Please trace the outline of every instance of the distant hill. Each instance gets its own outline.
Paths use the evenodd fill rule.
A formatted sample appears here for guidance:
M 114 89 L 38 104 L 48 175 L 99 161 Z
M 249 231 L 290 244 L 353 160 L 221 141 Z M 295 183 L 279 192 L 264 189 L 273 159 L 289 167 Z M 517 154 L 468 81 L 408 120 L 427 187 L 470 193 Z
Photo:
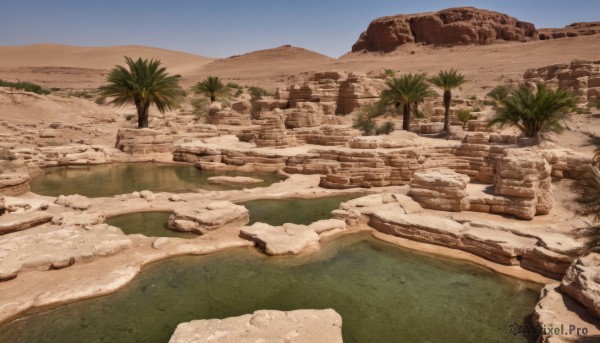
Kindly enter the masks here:
M 160 59 L 164 65 L 174 72 L 181 68 L 191 65 L 199 67 L 215 60 L 212 58 L 176 51 L 144 46 L 131 45 L 127 46 L 87 47 L 83 47 L 53 44 L 35 44 L 22 46 L 0 46 L 0 68 L 33 67 L 64 67 L 75 68 L 108 69 L 117 64 L 123 64 L 123 55 L 135 58 L 139 57 Z

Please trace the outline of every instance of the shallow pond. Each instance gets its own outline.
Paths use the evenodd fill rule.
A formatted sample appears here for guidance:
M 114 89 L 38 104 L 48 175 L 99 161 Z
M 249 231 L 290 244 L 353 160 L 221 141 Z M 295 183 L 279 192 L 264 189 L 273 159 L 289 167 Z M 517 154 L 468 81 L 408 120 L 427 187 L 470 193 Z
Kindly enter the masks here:
M 260 309 L 284 310 L 333 308 L 342 316 L 344 343 L 447 342 L 527 342 L 524 338 L 510 334 L 509 325 L 514 322 L 521 323 L 533 309 L 540 288 L 531 284 L 499 276 L 487 270 L 468 263 L 411 252 L 377 241 L 364 233 L 326 242 L 320 252 L 308 256 L 268 257 L 251 248 L 242 248 L 202 257 L 180 257 L 159 262 L 147 267 L 130 285 L 116 294 L 79 302 L 29 316 L 0 328 L 0 342 L 88 343 L 101 342 L 125 342 L 166 343 L 178 323 L 196 319 L 219 318 L 242 315 Z
M 142 234 L 149 237 L 167 237 L 190 238 L 198 237 L 198 235 L 193 233 L 175 231 L 168 228 L 168 220 L 172 212 L 141 212 L 139 213 L 134 213 L 121 215 L 113 217 L 107 220 L 106 223 L 113 226 L 118 227 L 126 234 Z
M 199 190 L 222 190 L 261 187 L 267 186 L 280 180 L 275 173 L 257 173 L 219 172 L 200 170 L 193 166 L 156 163 L 118 163 L 85 167 L 80 166 L 70 167 L 58 167 L 46 169 L 44 174 L 33 179 L 30 184 L 32 192 L 43 195 L 52 196 L 78 194 L 90 197 L 99 197 L 130 193 L 134 191 L 149 190 L 155 192 L 187 192 Z M 210 184 L 207 179 L 213 176 L 247 176 L 254 177 L 264 180 L 264 182 L 250 185 L 238 186 L 227 186 Z
M 281 225 L 285 223 L 291 223 L 308 225 L 313 222 L 323 219 L 328 219 L 331 217 L 330 212 L 339 208 L 341 202 L 347 201 L 360 196 L 356 194 L 348 195 L 332 196 L 307 199 L 298 198 L 284 199 L 279 199 L 255 200 L 239 203 L 248 209 L 250 214 L 250 225 L 256 222 L 261 222 L 273 225 Z

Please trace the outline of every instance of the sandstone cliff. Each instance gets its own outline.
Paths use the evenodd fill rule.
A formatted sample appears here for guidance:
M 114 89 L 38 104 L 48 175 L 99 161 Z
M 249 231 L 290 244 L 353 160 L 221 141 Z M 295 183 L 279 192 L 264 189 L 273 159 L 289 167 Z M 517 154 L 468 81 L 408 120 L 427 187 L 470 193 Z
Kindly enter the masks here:
M 442 10 L 438 12 L 390 16 L 378 18 L 371 22 L 366 31 L 362 33 L 358 40 L 352 47 L 352 52 L 365 51 L 376 51 L 389 52 L 406 43 L 418 43 L 444 45 L 469 44 L 487 45 L 499 40 L 512 41 L 522 41 L 537 39 L 538 35 L 535 26 L 531 23 L 525 22 L 501 13 L 469 7 L 461 7 Z

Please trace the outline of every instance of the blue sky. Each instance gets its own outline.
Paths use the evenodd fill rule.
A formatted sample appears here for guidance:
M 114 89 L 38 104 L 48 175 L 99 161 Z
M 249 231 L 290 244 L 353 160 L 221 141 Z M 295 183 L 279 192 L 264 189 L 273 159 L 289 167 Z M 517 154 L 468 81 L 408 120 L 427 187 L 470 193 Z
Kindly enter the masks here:
M 431 11 L 456 6 L 473 6 L 503 12 L 523 20 L 532 22 L 538 27 L 562 27 L 575 21 L 600 21 L 600 0 L 486 0 L 474 1 L 402 0 L 391 1 L 383 0 L 233 0 L 226 1 L 154 0 L 137 1 L 131 0 L 71 0 L 41 1 L 24 0 L 12 1 L 2 0 L 0 16 L 0 45 L 21 45 L 37 43 L 54 43 L 87 46 L 128 45 L 145 45 L 183 51 L 213 57 L 223 57 L 288 44 L 307 48 L 336 58 L 349 51 L 359 35 L 373 19 L 386 15 Z

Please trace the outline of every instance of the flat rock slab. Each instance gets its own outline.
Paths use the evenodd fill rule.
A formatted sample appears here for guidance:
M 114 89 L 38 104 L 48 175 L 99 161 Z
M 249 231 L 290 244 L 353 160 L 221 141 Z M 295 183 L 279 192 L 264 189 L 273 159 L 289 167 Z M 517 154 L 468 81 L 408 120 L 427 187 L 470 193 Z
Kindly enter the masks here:
M 199 234 L 204 234 L 211 231 L 232 223 L 237 223 L 246 224 L 249 219 L 249 211 L 243 206 L 226 201 L 213 201 L 215 202 L 198 204 L 191 203 L 184 207 L 176 209 L 169 219 L 169 226 L 172 230 L 187 232 L 193 232 Z
M 55 202 L 57 205 L 61 205 L 67 207 L 79 210 L 86 210 L 91 207 L 92 203 L 91 203 L 90 199 L 81 195 L 75 194 L 73 195 L 67 195 L 69 196 L 60 195 Z
M 16 277 L 17 273 L 23 268 L 33 268 L 58 269 L 69 266 L 81 259 L 114 254 L 132 246 L 132 242 L 120 229 L 104 224 L 84 227 L 66 227 L 46 226 L 0 236 L 0 281 Z
M 228 176 L 217 176 L 213 177 L 210 177 L 207 179 L 210 183 L 215 184 L 230 186 L 238 186 L 255 184 L 264 182 L 262 181 L 264 180 L 256 178 L 239 176 L 232 177 Z
M 270 310 L 260 310 L 250 314 L 222 319 L 197 320 L 179 324 L 168 343 L 203 343 L 207 342 L 230 343 L 313 343 L 319 342 L 336 343 L 343 342 L 341 333 L 342 317 L 332 309 L 322 310 L 297 310 L 285 312 Z
M 12 232 L 25 230 L 51 221 L 53 216 L 49 213 L 42 211 L 31 211 L 33 212 L 11 213 L 0 216 L 0 235 L 3 234 Z
M 255 223 L 251 226 L 245 226 L 240 231 L 240 237 L 254 242 L 269 255 L 297 254 L 304 249 L 313 245 L 317 245 L 320 239 L 318 234 L 314 229 L 307 226 L 287 223 L 281 226 L 273 226 L 263 223 Z

